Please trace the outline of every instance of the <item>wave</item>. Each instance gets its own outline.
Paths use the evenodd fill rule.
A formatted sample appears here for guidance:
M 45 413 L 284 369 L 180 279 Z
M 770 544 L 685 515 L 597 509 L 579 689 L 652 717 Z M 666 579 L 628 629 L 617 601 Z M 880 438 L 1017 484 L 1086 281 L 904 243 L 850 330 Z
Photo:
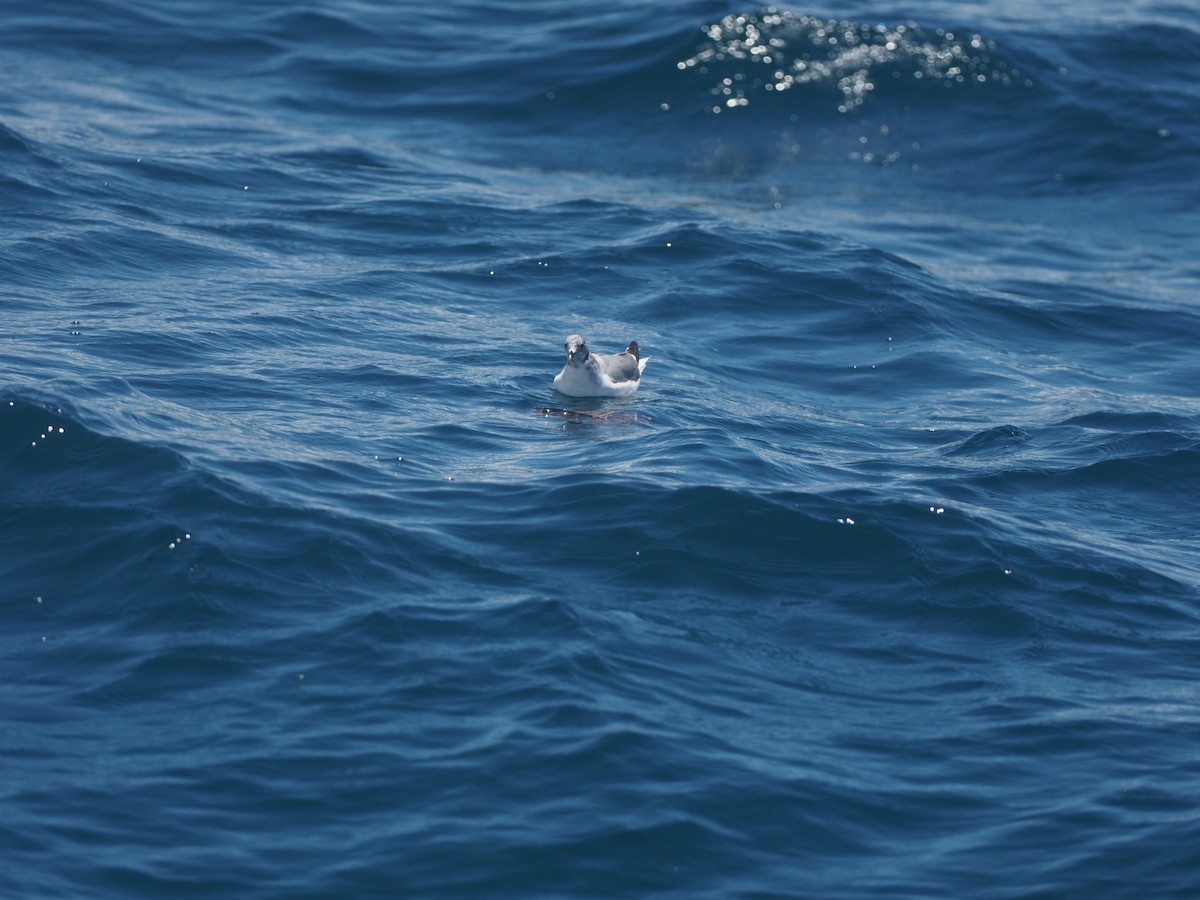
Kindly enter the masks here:
M 1193 119 L 1184 112 L 1194 106 L 1200 35 L 1162 25 L 1111 32 L 1073 33 L 1064 40 L 1049 31 L 1028 34 L 1000 29 L 991 32 L 907 23 L 871 24 L 770 11 L 727 16 L 707 29 L 707 40 L 678 65 L 707 88 L 705 103 L 713 115 L 735 115 L 750 128 L 794 123 L 792 133 L 809 136 L 798 145 L 796 160 L 807 157 L 813 136 L 847 127 L 838 117 L 857 119 L 863 146 L 850 148 L 836 140 L 845 155 L 867 164 L 915 171 L 933 166 L 948 174 L 988 166 L 990 187 L 1007 182 L 1044 190 L 1102 187 L 1152 177 L 1157 182 L 1178 184 L 1173 171 L 1200 146 Z
M 356 893 L 385 871 L 434 890 L 479 890 L 552 871 L 585 889 L 577 858 L 639 860 L 644 872 L 612 878 L 613 889 L 669 887 L 658 864 L 677 842 L 754 870 L 791 867 L 795 833 L 810 835 L 817 857 L 878 850 L 919 819 L 934 837 L 960 818 L 1011 821 L 1011 801 L 974 770 L 983 751 L 1030 769 L 1054 753 L 1089 753 L 1096 740 L 1129 740 L 1158 716 L 1195 720 L 1187 701 L 1156 705 L 1146 678 L 1176 679 L 1194 658 L 1196 572 L 1168 569 L 1117 530 L 1105 538 L 1084 501 L 1122 479 L 1122 462 L 1143 468 L 1128 494 L 1133 505 L 1157 477 L 1195 487 L 1198 456 L 1186 416 L 1098 410 L 1060 419 L 1052 432 L 1016 425 L 930 439 L 933 449 L 892 458 L 882 438 L 823 433 L 825 465 L 847 472 L 776 486 L 743 466 L 702 466 L 701 452 L 784 452 L 778 430 L 726 432 L 667 417 L 635 432 L 591 427 L 562 431 L 534 417 L 506 430 L 426 425 L 427 455 L 472 461 L 453 481 L 429 465 L 338 461 L 312 435 L 306 460 L 288 460 L 254 442 L 217 461 L 152 439 L 153 427 L 121 428 L 106 410 L 82 411 L 25 391 L 0 397 L 0 520 L 10 541 L 0 562 L 8 658 L 16 669 L 7 759 L 22 787 L 8 796 L 15 815 L 0 833 L 9 842 L 35 822 L 48 846 L 68 860 L 44 884 L 96 883 L 88 852 L 100 830 L 140 850 L 135 861 L 105 873 L 114 890 L 151 894 L 196 883 L 235 890 L 268 880 L 273 888 Z M 217 816 L 224 836 L 267 831 L 284 841 L 319 822 L 338 849 L 305 868 L 305 884 L 277 872 L 274 854 L 242 856 L 213 883 L 189 848 Z M 397 827 L 418 858 L 395 854 L 393 832 L 342 828 L 343 821 L 396 820 L 385 789 L 418 799 L 419 815 Z M 935 754 L 963 786 L 934 797 L 906 774 Z M 444 873 L 469 843 L 487 851 L 455 880 Z M 146 808 L 114 816 L 114 797 L 147 797 Z M 789 800 L 766 821 L 742 803 Z M 862 780 L 871 764 L 891 774 L 888 792 Z M 498 461 L 512 443 L 522 462 L 506 478 Z M 108 753 L 102 786 L 93 777 L 97 743 Z M 919 747 L 896 750 L 893 734 L 913 735 Z M 687 483 L 698 469 L 729 484 Z M 645 798 L 661 798 L 665 812 L 646 817 Z M 1010 853 L 1028 853 L 1028 840 L 1012 837 Z M 42 765 L 48 752 L 56 769 L 48 787 Z M 828 822 L 829 807 L 855 810 Z
M 1021 72 L 996 55 L 996 45 L 975 32 L 960 35 L 943 28 L 928 30 L 913 22 L 874 25 L 795 14 L 771 9 L 760 13 L 732 14 L 704 29 L 708 40 L 691 56 L 677 64 L 682 71 L 691 69 L 716 79 L 710 91 L 713 114 L 750 105 L 752 96 L 765 97 L 808 87 L 832 89 L 840 95 L 836 111 L 844 113 L 861 107 L 876 90 L 886 90 L 888 81 L 904 81 L 924 87 L 935 83 L 943 86 L 1021 83 Z
M 403 141 L 410 135 L 437 138 L 447 124 L 471 126 L 482 138 L 453 152 L 473 160 L 662 175 L 680 169 L 723 176 L 770 173 L 777 179 L 817 177 L 822 166 L 855 164 L 942 176 L 925 181 L 953 190 L 1013 187 L 1032 192 L 1095 191 L 1134 184 L 1177 208 L 1195 206 L 1195 183 L 1179 175 L 1200 150 L 1194 115 L 1200 39 L 1196 28 L 1151 19 L 1133 24 L 1109 21 L 1089 28 L 1051 18 L 1025 30 L 1002 20 L 965 23 L 838 19 L 762 7 L 705 20 L 703 7 L 689 7 L 651 14 L 630 3 L 566 18 L 549 8 L 514 16 L 483 4 L 465 17 L 411 16 L 363 7 L 297 12 L 249 9 L 228 21 L 175 12 L 115 13 L 108 28 L 86 33 L 73 26 L 55 34 L 57 44 L 97 58 L 101 43 L 124 64 L 172 66 L 206 86 L 188 100 L 194 127 L 201 136 L 240 120 L 246 101 L 284 116 L 320 116 L 350 135 L 361 130 Z M 126 130 L 123 151 L 137 144 L 138 128 L 161 119 L 166 99 L 145 85 L 135 96 L 103 94 L 102 100 L 139 114 Z M 32 46 L 45 40 L 45 23 L 21 18 L 13 26 Z M 217 186 L 228 176 L 215 158 L 206 176 Z M 80 104 L 97 98 L 74 86 Z

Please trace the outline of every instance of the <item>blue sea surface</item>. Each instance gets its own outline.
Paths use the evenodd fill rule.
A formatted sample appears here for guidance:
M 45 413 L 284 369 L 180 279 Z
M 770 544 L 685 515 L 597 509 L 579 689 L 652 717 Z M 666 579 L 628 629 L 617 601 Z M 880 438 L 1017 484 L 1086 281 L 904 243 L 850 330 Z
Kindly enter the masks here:
M 421 4 L 342 0 L 295 5 L 252 0 L 67 0 L 4 6 L 0 61 L 0 895 L 10 897 L 1197 897 L 1200 885 L 1200 20 L 1191 4 L 1145 0 L 865 3 L 781 8 L 699 0 Z M 609 353 L 636 339 L 650 362 L 633 398 L 577 400 L 553 392 L 571 332 Z

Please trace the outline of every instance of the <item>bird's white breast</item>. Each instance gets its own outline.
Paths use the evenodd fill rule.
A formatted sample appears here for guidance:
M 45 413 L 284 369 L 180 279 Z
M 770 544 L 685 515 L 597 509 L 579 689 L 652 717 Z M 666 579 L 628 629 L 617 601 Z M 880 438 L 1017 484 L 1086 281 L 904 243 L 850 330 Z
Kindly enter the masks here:
M 597 378 L 597 374 L 585 367 L 579 367 L 568 365 L 554 378 L 554 386 L 560 392 L 569 396 L 583 397 L 590 396 L 599 396 L 603 394 L 603 386 L 601 380 Z

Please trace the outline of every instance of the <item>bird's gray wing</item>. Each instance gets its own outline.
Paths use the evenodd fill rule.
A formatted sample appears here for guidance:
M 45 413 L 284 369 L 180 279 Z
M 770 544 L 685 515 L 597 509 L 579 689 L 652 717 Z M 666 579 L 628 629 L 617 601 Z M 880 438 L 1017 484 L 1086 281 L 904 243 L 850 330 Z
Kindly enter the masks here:
M 638 381 L 640 375 L 637 356 L 627 351 L 618 354 L 599 356 L 599 361 L 603 370 L 615 384 L 627 381 Z

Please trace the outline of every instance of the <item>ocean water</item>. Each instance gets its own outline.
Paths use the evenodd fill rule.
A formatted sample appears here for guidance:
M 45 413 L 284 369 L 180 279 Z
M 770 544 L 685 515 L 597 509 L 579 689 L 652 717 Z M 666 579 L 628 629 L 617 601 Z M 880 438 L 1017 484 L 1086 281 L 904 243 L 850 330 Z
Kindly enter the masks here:
M 781 8 L 710 2 L 327 2 L 66 0 L 4 7 L 0 61 L 0 895 L 15 897 L 1196 897 L 1200 882 L 1200 23 L 1191 4 L 1144 0 L 867 3 Z M 609 353 L 636 339 L 651 359 L 635 398 L 577 401 L 553 393 L 565 335 L 577 331 Z

